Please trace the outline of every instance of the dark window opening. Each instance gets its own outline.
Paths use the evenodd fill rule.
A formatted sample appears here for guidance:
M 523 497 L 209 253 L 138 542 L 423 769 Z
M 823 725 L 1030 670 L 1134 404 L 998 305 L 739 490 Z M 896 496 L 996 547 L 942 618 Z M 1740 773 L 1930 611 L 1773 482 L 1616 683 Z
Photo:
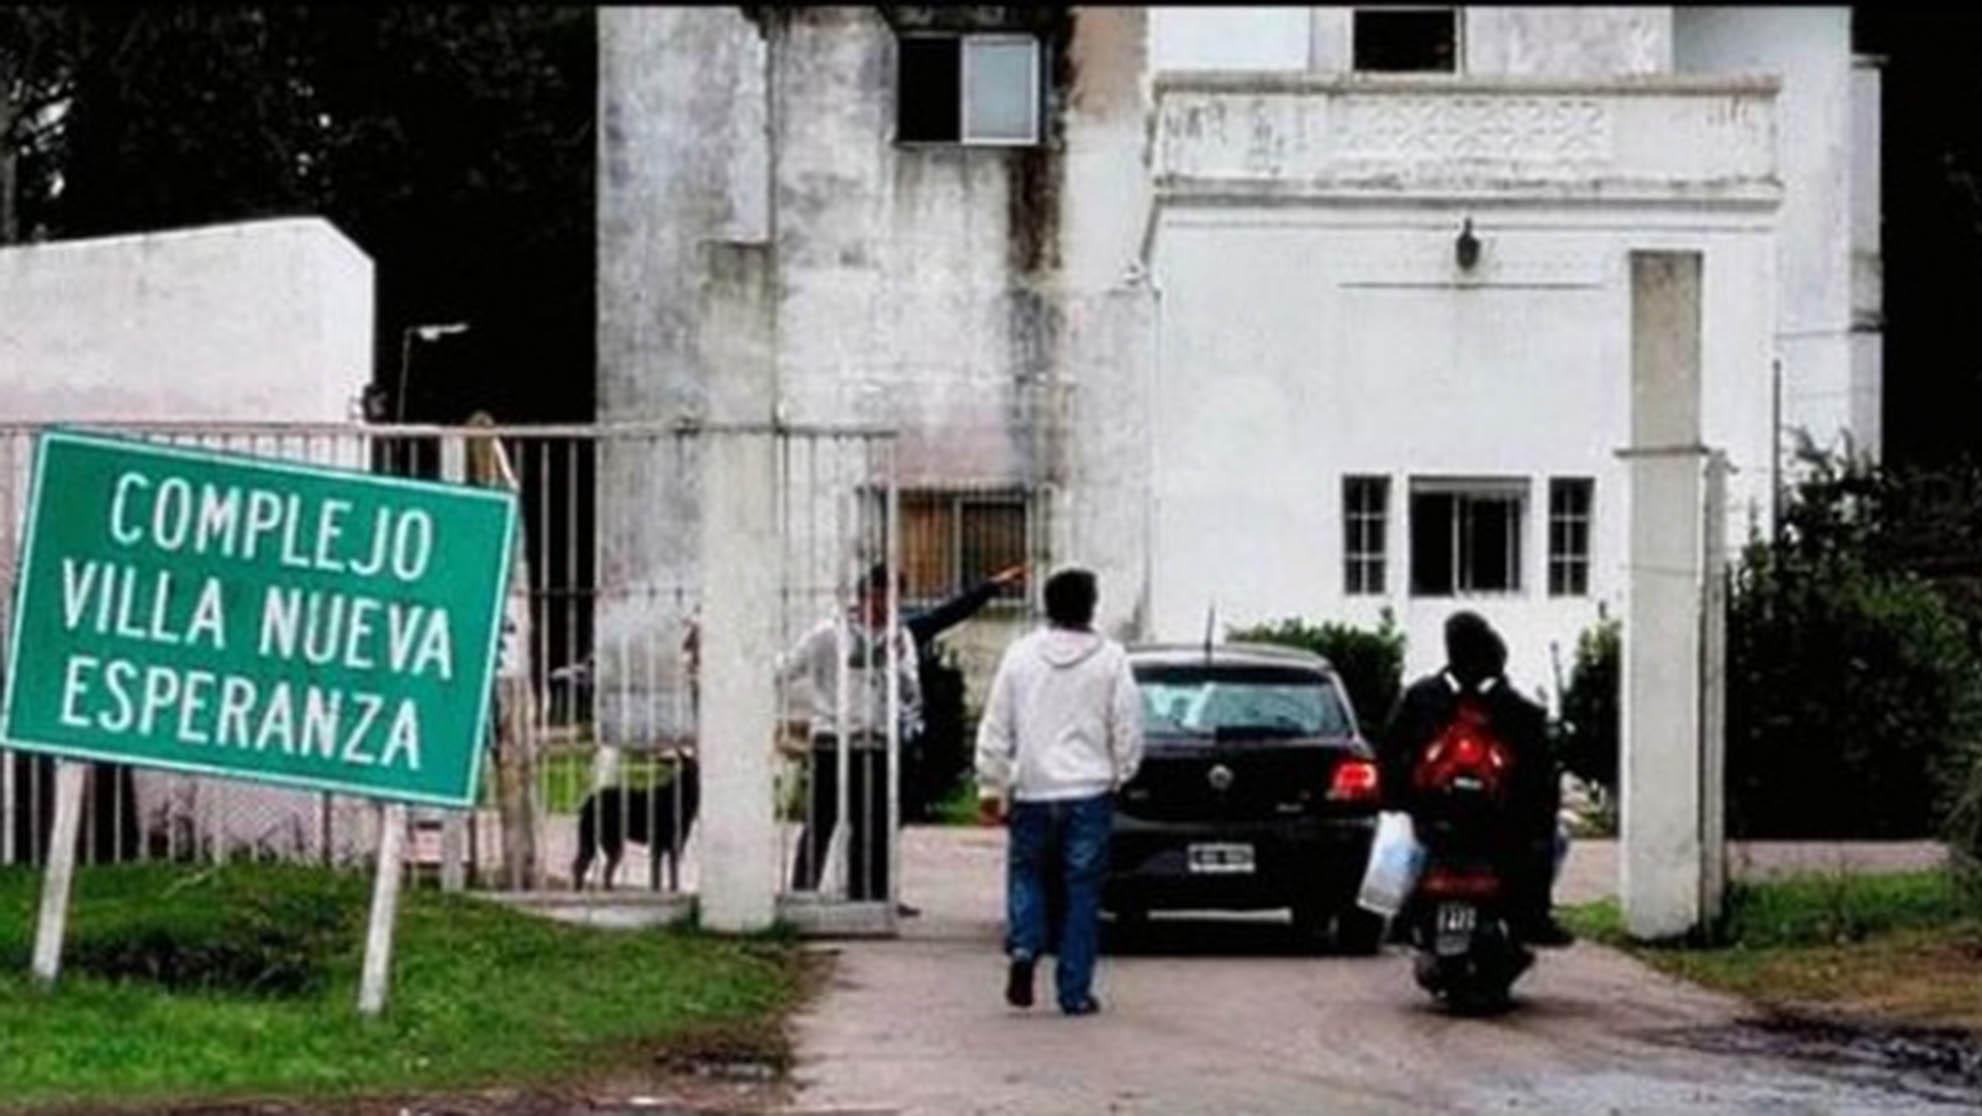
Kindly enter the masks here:
M 1362 72 L 1457 72 L 1457 10 L 1450 8 L 1432 9 L 1357 9 L 1353 14 L 1353 69 Z
M 954 37 L 914 36 L 899 39 L 897 139 L 907 142 L 955 142 L 959 139 L 962 68 L 959 38 Z
M 1524 498 L 1521 486 L 1489 485 L 1475 489 L 1443 485 L 1428 485 L 1411 493 L 1411 585 L 1414 596 L 1448 596 L 1471 593 L 1513 593 L 1521 590 L 1523 514 Z

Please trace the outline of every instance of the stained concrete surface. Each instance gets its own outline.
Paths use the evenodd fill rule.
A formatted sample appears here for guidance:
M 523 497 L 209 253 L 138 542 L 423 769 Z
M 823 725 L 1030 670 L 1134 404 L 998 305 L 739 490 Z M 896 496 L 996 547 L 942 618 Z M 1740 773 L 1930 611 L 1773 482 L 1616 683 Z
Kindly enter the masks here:
M 1982 1096 L 1943 1080 L 1867 1065 L 1769 1038 L 1742 1004 L 1656 974 L 1619 953 L 1588 945 L 1548 954 L 1518 986 L 1519 1009 L 1499 1019 L 1469 1020 L 1440 1014 L 1412 982 L 1405 954 L 1358 958 L 1302 955 L 1277 917 L 1157 919 L 1146 934 L 1104 958 L 1098 983 L 1104 1015 L 1070 1021 L 1049 1010 L 1012 1011 L 1001 1002 L 1002 831 L 917 829 L 906 836 L 904 896 L 925 910 L 898 941 L 840 944 L 832 986 L 799 1021 L 798 1107 L 805 1110 L 856 1108 L 912 1114 L 1481 1113 L 1871 1113 L 1976 1111 Z M 1933 862 L 1932 846 L 1887 846 L 1871 849 L 1756 846 L 1736 851 L 1737 875 L 1848 863 L 1901 867 Z M 1565 872 L 1563 899 L 1603 895 L 1615 877 L 1615 849 L 1607 843 L 1583 843 Z M 1050 1006 L 1050 975 L 1041 969 L 1041 1002 Z

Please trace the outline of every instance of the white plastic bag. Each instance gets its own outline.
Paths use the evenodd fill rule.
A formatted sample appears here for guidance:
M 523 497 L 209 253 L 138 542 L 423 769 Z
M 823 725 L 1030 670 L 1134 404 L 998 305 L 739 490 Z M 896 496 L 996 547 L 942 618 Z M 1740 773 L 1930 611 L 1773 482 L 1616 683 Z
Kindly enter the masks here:
M 1377 829 L 1372 841 L 1369 861 L 1358 897 L 1358 905 L 1388 919 L 1396 916 L 1415 887 L 1425 862 L 1425 849 L 1416 838 L 1410 815 L 1402 812 L 1386 811 L 1379 814 Z

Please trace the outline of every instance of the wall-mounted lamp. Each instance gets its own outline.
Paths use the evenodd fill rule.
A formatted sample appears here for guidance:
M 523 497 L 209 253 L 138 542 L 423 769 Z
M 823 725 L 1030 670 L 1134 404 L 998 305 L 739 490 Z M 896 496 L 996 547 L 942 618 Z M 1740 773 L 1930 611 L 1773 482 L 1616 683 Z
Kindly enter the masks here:
M 1481 241 L 1474 235 L 1470 216 L 1464 222 L 1462 230 L 1455 243 L 1455 255 L 1457 264 L 1461 269 L 1470 271 L 1478 262 L 1481 249 Z

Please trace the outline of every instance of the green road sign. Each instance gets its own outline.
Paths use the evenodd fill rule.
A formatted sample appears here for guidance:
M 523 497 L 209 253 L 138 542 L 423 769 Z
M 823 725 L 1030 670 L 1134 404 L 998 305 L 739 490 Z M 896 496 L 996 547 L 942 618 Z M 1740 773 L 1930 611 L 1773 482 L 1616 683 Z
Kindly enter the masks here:
M 51 431 L 38 440 L 0 737 L 22 749 L 433 805 L 467 807 L 475 803 L 516 515 L 511 493 Z

